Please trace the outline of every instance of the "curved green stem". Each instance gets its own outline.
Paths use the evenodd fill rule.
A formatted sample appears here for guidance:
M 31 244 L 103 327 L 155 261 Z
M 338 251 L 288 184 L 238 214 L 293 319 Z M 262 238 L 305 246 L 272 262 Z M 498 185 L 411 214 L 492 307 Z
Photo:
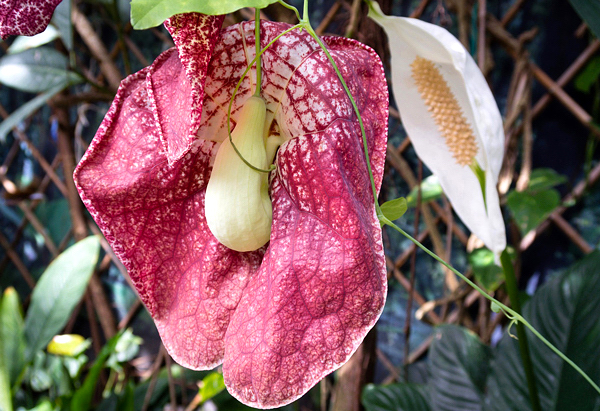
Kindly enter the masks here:
M 260 52 L 261 48 L 260 23 L 260 9 L 255 7 L 255 43 L 256 55 L 258 56 Z M 255 91 L 254 96 L 259 97 L 261 93 L 262 71 L 262 59 L 258 58 L 256 61 L 256 87 Z
M 521 354 L 522 364 L 524 369 L 529 391 L 531 405 L 533 411 L 541 411 L 541 407 L 536 383 L 532 360 L 531 359 L 528 341 L 523 323 L 517 321 L 516 325 L 519 348 Z M 521 306 L 518 294 L 518 288 L 514 271 L 508 252 L 504 250 L 501 255 L 501 263 L 504 273 L 506 289 L 513 308 L 516 312 L 521 313 Z
M 230 99 L 227 112 L 227 128 L 229 140 L 234 150 L 240 159 L 250 168 L 257 172 L 268 173 L 276 168 L 273 164 L 267 170 L 256 167 L 249 163 L 243 156 L 233 142 L 231 132 L 231 112 L 234 99 L 244 79 L 250 70 L 260 59 L 263 53 L 275 43 L 279 38 L 293 30 L 302 27 L 300 23 L 289 28 L 278 35 L 256 54 L 255 58 L 251 62 L 246 68 L 235 88 Z M 260 48 L 260 43 L 258 41 L 259 46 Z M 256 89 L 259 89 L 258 85 Z
M 422 244 L 388 219 L 382 216 L 381 222 L 389 226 L 397 231 L 411 241 L 418 247 L 447 268 L 473 288 L 479 292 L 482 296 L 498 306 L 501 310 L 510 315 L 517 324 L 522 324 L 527 328 L 549 348 L 562 359 L 576 370 L 600 395 L 600 388 L 583 370 L 567 357 L 543 336 L 523 317 L 519 313 L 495 299 L 461 273 L 451 266 Z
M 284 7 L 290 10 L 294 11 L 295 15 L 296 14 L 298 21 L 301 21 L 302 19 L 300 15 L 298 10 L 293 6 L 286 3 L 282 0 L 278 0 L 278 3 Z

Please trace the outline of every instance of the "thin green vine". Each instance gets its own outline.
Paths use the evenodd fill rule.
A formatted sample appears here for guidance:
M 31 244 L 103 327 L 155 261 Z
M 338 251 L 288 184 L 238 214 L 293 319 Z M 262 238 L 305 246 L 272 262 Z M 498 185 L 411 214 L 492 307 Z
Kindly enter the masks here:
M 261 50 L 260 22 L 260 9 L 255 7 L 255 47 L 256 55 L 259 55 Z M 258 58 L 256 61 L 256 87 L 255 91 L 254 96 L 259 97 L 261 93 L 262 73 L 262 59 Z

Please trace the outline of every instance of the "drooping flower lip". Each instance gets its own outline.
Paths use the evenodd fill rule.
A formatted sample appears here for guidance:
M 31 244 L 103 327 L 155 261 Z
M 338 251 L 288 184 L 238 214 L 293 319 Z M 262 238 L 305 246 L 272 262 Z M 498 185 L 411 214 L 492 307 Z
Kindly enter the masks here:
M 22 35 L 31 36 L 40 33 L 46 29 L 51 19 L 55 9 L 62 0 L 0 0 L 0 38 L 4 39 L 10 35 Z
M 269 245 L 253 252 L 235 252 L 218 243 L 208 229 L 204 213 L 204 196 L 216 150 L 226 137 L 226 112 L 234 87 L 254 55 L 254 22 L 236 25 L 219 32 L 220 22 L 212 17 L 188 14 L 176 16 L 167 25 L 179 49 L 165 52 L 151 66 L 125 79 L 93 142 L 75 171 L 75 180 L 82 199 L 127 270 L 141 298 L 152 315 L 167 350 L 177 362 L 194 369 L 209 369 L 222 362 L 227 389 L 245 404 L 261 408 L 277 407 L 297 399 L 324 376 L 344 363 L 356 349 L 383 309 L 387 286 L 383 246 L 363 151 L 360 129 L 351 105 L 325 55 L 305 32 L 294 31 L 277 40 L 263 55 L 262 97 L 266 103 L 271 132 L 287 139 L 278 152 L 269 184 L 274 216 Z M 357 102 L 364 121 L 376 187 L 381 186 L 387 135 L 388 93 L 382 66 L 374 51 L 350 39 L 325 38 L 326 43 Z M 253 94 L 255 71 L 249 73 L 233 102 L 232 119 L 234 130 L 241 105 Z M 260 43 L 264 46 L 289 25 L 262 22 Z
M 403 124 L 418 155 L 438 178 L 455 211 L 468 228 L 483 241 L 488 248 L 497 253 L 501 252 L 506 246 L 505 230 L 496 187 L 503 157 L 504 137 L 501 116 L 493 96 L 483 75 L 472 58 L 459 41 L 445 29 L 416 19 L 388 16 L 382 13 L 377 3 L 369 1 L 370 9 L 369 14 L 386 32 L 390 41 L 392 65 L 392 87 Z M 482 184 L 466 159 L 460 160 L 461 156 L 473 156 L 475 163 L 484 173 Z M 414 70 L 428 70 L 441 78 L 441 83 L 432 80 L 430 76 Z M 458 136 L 456 140 L 449 141 L 453 133 Z M 463 134 L 471 134 L 462 139 Z

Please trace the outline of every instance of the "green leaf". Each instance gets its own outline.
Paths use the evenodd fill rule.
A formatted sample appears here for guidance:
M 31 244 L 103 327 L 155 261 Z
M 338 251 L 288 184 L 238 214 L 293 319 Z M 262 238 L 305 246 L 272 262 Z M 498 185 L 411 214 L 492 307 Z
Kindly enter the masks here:
M 572 6 L 583 20 L 584 20 L 594 34 L 596 38 L 600 39 L 600 3 L 596 0 L 569 0 Z
M 532 170 L 528 186 L 527 191 L 534 192 L 542 191 L 556 186 L 567 182 L 567 177 L 563 175 L 559 174 L 554 170 L 550 168 L 538 168 L 533 170 Z
M 422 203 L 424 203 L 435 200 L 441 197 L 443 191 L 440 184 L 438 179 L 435 175 L 431 175 L 423 180 L 421 184 L 421 199 Z M 416 207 L 418 196 L 418 186 L 414 187 L 406 198 L 408 207 Z
M 493 301 L 491 303 L 491 310 L 495 313 L 500 313 L 501 311 L 501 307 L 497 302 Z
M 191 12 L 197 12 L 209 15 L 220 15 L 230 13 L 245 7 L 254 7 L 263 8 L 273 3 L 277 2 L 277 0 L 186 0 L 182 1 L 162 0 L 131 0 L 131 22 L 134 28 L 139 30 L 149 28 L 162 24 L 168 18 L 176 14 Z
M 107 367 L 117 370 L 121 369 L 120 364 L 132 360 L 138 354 L 140 345 L 144 341 L 139 337 L 134 335 L 131 329 L 126 329 L 118 340 L 113 353 L 112 352 L 107 361 Z
M 394 384 L 383 386 L 378 386 L 370 384 L 364 388 L 361 401 L 366 411 L 429 411 L 431 409 L 427 400 L 427 394 L 425 388 L 421 386 L 413 384 Z
M 199 392 L 202 402 L 205 402 L 218 394 L 225 389 L 225 386 L 222 373 L 218 372 L 212 372 L 202 379 L 202 383 L 200 387 Z
M 503 269 L 495 263 L 495 257 L 493 252 L 486 248 L 481 248 L 473 251 L 468 257 L 469 262 L 473 270 L 476 281 L 484 287 L 487 291 L 492 292 L 498 288 L 504 279 Z
M 114 353 L 118 343 L 124 332 L 120 332 L 109 340 L 99 353 L 94 363 L 90 369 L 82 385 L 74 394 L 71 403 L 71 410 L 86 411 L 90 409 L 93 397 L 100 373 L 104 366 L 110 355 Z
M 596 382 L 600 382 L 600 289 L 600 252 L 596 251 L 587 256 L 564 273 L 554 278 L 540 288 L 524 308 L 523 314 L 535 328 L 562 352 L 579 366 Z M 546 411 L 563 411 L 600 410 L 600 396 L 572 367 L 565 363 L 539 340 L 528 331 L 528 340 L 542 409 Z M 489 378 L 487 402 L 491 410 L 530 410 L 528 392 L 517 341 L 505 335 L 499 345 Z
M 0 59 L 0 82 L 7 86 L 15 88 L 22 91 L 34 93 L 45 92 L 59 85 L 63 85 L 63 89 L 67 85 L 74 84 L 82 81 L 80 76 L 68 70 L 68 61 L 66 56 L 53 49 L 45 47 L 40 47 L 33 49 L 29 49 L 17 54 L 13 54 L 7 55 Z
M 12 411 L 12 401 L 11 386 L 9 378 L 9 374 L 7 364 L 8 357 L 4 354 L 4 341 L 0 337 L 0 410 L 5 411 Z
M 549 189 L 545 191 L 533 192 L 526 191 L 522 192 L 511 191 L 507 197 L 507 205 L 513 216 L 520 230 L 523 235 L 536 228 L 560 203 L 560 194 L 555 189 Z
M 73 50 L 73 27 L 71 19 L 71 0 L 62 0 L 60 4 L 56 8 L 52 20 L 52 24 L 57 27 L 60 33 L 63 43 L 68 50 Z
M 45 93 L 39 95 L 20 107 L 12 113 L 2 122 L 0 124 L 0 142 L 2 142 L 6 139 L 6 135 L 21 122 L 31 115 L 41 107 L 52 97 L 68 86 L 64 84 L 59 84 Z
M 452 325 L 444 325 L 436 328 L 429 354 L 431 378 L 428 383 L 432 408 L 438 411 L 453 411 L 482 410 L 484 387 L 489 368 L 489 360 L 491 355 L 489 347 L 483 344 L 475 334 L 464 328 Z
M 34 212 L 40 222 L 46 229 L 48 234 L 55 244 L 59 244 L 72 228 L 71 220 L 69 212 L 69 204 L 66 198 L 61 198 L 59 199 L 41 202 L 36 208 Z M 36 233 L 32 230 L 32 234 Z
M 24 358 L 25 337 L 24 336 L 24 322 L 18 295 L 13 287 L 5 289 L 0 308 L 0 339 L 3 343 L 3 350 L 0 350 L 0 357 L 4 357 L 4 363 L 8 373 L 8 377 L 11 385 L 15 384 L 25 365 Z
M 43 273 L 32 294 L 31 303 L 25 321 L 25 335 L 27 343 L 25 357 L 27 362 L 32 360 L 36 352 L 45 347 L 54 335 L 60 332 L 68 320 L 72 311 L 80 300 L 84 292 L 98 260 L 100 246 L 99 239 L 95 236 L 91 236 L 70 247 L 56 258 Z
M 574 81 L 575 87 L 580 91 L 585 93 L 589 93 L 592 85 L 596 83 L 600 77 L 600 56 L 596 56 L 589 61 L 581 72 L 577 76 Z
M 38 34 L 33 36 L 20 36 L 16 37 L 7 51 L 7 54 L 16 54 L 24 51 L 29 49 L 36 48 L 43 45 L 48 43 L 60 37 L 60 32 L 54 27 L 49 25 L 44 32 Z
M 388 220 L 393 221 L 401 217 L 407 210 L 407 202 L 405 198 L 396 198 L 398 199 L 391 200 L 384 203 L 380 206 L 381 210 L 383 214 Z

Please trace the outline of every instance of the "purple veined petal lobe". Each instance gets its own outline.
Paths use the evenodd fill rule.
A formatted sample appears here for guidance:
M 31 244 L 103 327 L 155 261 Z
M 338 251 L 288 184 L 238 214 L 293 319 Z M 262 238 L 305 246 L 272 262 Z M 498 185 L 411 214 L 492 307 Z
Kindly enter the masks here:
M 270 243 L 257 251 L 242 253 L 227 249 L 210 234 L 204 215 L 204 195 L 218 146 L 227 136 L 226 113 L 233 90 L 255 53 L 254 22 L 245 22 L 220 31 L 216 44 L 185 49 L 208 32 L 175 38 L 179 50 L 166 50 L 150 67 L 125 79 L 92 144 L 74 173 L 80 195 L 119 258 L 123 261 L 141 298 L 150 311 L 166 347 L 175 360 L 188 368 L 208 369 L 222 362 L 227 389 L 244 403 L 265 409 L 290 403 L 347 360 L 379 317 L 385 301 L 387 284 L 380 225 L 376 217 L 358 122 L 339 80 L 317 43 L 305 32 L 292 31 L 281 38 L 263 54 L 262 98 L 266 101 L 270 135 L 278 135 L 285 140 L 276 157 L 277 169 L 270 174 L 270 192 L 273 205 L 273 223 Z M 377 189 L 382 181 L 387 135 L 388 93 L 382 64 L 371 49 L 349 39 L 325 38 L 363 116 Z M 257 76 L 253 69 L 238 91 L 232 109 L 232 128 L 244 102 L 254 91 Z M 285 24 L 261 22 L 261 42 L 264 46 L 289 26 Z M 201 110 L 196 136 L 188 143 L 189 134 Z M 194 73 L 205 80 L 204 87 L 193 84 Z M 201 64 L 207 57 L 197 50 L 210 54 L 208 66 Z M 178 33 L 188 33 L 183 19 Z
M 177 82 L 171 81 L 165 81 L 161 83 L 164 87 L 163 94 L 166 98 L 162 101 L 158 99 L 157 104 L 163 103 L 163 107 L 156 107 L 160 123 L 163 127 L 163 137 L 167 145 L 167 154 L 170 165 L 182 156 L 191 146 L 199 128 L 202 113 L 206 75 L 212 52 L 219 35 L 224 16 L 208 16 L 197 13 L 186 13 L 173 16 L 164 23 L 166 27 L 172 36 L 177 47 L 180 60 L 186 80 L 186 85 L 191 89 L 186 93 L 173 93 L 168 89 Z M 177 125 L 178 129 L 172 129 L 166 125 L 173 125 L 176 120 L 168 117 L 172 114 L 172 103 L 178 105 L 178 111 L 189 110 L 189 120 Z M 181 96 L 187 94 L 186 102 L 176 101 L 166 94 Z
M 0 0 L 0 38 L 5 38 L 11 35 L 21 35 L 32 36 L 45 30 L 49 23 L 56 7 L 63 0 Z

